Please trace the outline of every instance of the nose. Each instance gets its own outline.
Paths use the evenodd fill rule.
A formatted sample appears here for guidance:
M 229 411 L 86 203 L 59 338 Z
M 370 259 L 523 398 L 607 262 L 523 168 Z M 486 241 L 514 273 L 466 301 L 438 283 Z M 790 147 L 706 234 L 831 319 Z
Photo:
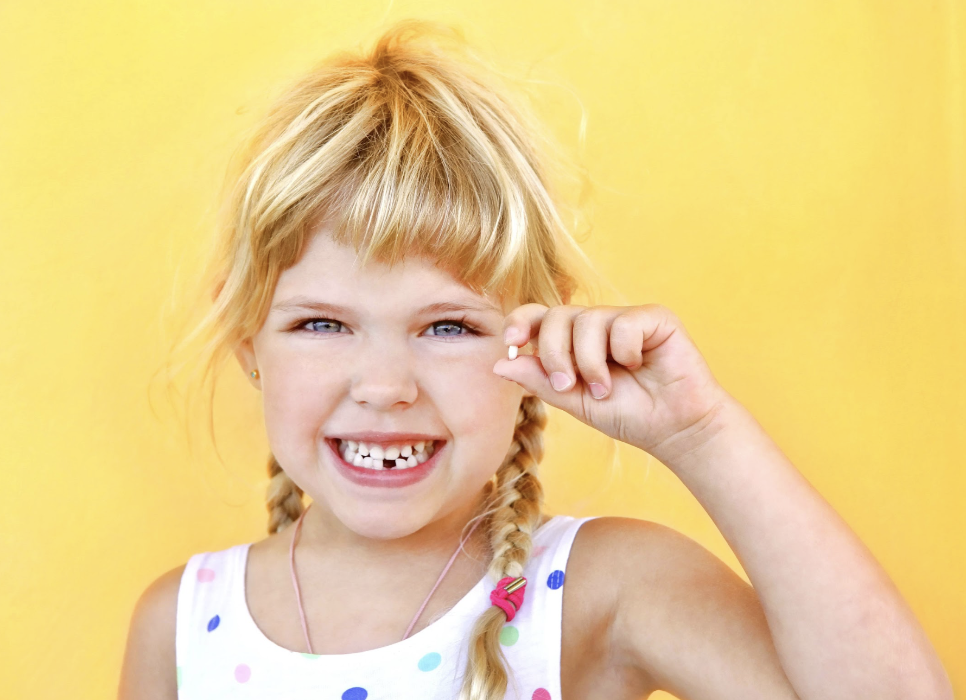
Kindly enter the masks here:
M 350 393 L 354 401 L 378 410 L 384 410 L 411 405 L 416 399 L 418 392 L 417 382 L 413 369 L 413 357 L 404 343 L 384 343 L 367 343 L 365 348 L 360 348 L 354 360 Z

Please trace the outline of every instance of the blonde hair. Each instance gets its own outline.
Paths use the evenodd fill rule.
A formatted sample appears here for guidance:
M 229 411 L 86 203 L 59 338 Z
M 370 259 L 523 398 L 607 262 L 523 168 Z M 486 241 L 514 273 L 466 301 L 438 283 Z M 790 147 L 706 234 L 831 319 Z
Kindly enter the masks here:
M 256 334 L 265 320 L 280 272 L 295 264 L 318 221 L 332 220 L 334 240 L 354 245 L 362 261 L 374 259 L 391 264 L 413 253 L 441 262 L 474 291 L 551 306 L 567 302 L 583 284 L 575 266 L 592 269 L 560 215 L 568 209 L 550 177 L 565 174 L 566 159 L 527 108 L 511 99 L 512 90 L 496 81 L 501 72 L 469 49 L 458 29 L 427 22 L 408 19 L 389 28 L 368 52 L 333 54 L 278 99 L 235 160 L 212 268 L 212 306 L 185 342 L 206 336 L 204 381 L 237 344 Z M 547 411 L 541 399 L 528 395 L 521 401 L 511 445 L 494 478 L 483 516 L 493 555 L 487 572 L 494 583 L 506 576 L 520 577 L 530 556 L 533 532 L 540 523 L 543 491 L 536 469 L 542 458 Z M 494 700 L 505 697 L 508 677 L 499 638 L 507 616 L 493 605 L 480 616 L 471 633 L 467 665 L 459 700 Z M 287 528 L 303 511 L 302 492 L 270 454 L 268 498 L 269 534 Z

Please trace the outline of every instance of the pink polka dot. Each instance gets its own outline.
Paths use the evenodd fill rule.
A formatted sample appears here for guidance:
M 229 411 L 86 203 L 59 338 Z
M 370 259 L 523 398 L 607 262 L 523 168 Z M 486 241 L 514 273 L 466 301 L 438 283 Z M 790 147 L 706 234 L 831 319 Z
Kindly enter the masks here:
M 197 571 L 197 580 L 200 582 L 212 582 L 215 578 L 215 571 L 211 569 L 202 568 Z
M 532 696 L 532 700 L 551 700 L 551 695 L 546 689 L 542 688 L 538 688 L 533 692 Z
M 245 664 L 240 664 L 235 668 L 234 673 L 236 680 L 240 683 L 245 683 L 249 680 L 251 675 L 251 671 L 250 667 Z
M 533 557 L 537 557 L 543 554 L 547 550 L 547 546 L 539 546 L 534 548 L 532 555 Z

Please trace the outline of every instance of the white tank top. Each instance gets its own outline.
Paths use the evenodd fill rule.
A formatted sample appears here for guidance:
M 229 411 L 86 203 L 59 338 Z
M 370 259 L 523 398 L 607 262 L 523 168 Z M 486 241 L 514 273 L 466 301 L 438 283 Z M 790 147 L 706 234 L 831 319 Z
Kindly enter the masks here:
M 176 653 L 178 700 L 214 700 L 251 698 L 261 700 L 308 698 L 315 700 L 454 700 L 459 694 L 466 662 L 469 634 L 477 618 L 490 605 L 489 594 L 494 585 L 486 576 L 447 612 L 405 640 L 368 651 L 333 655 L 314 655 L 290 650 L 271 642 L 257 626 L 247 606 L 244 587 L 249 543 L 220 551 L 196 554 L 189 559 L 182 576 L 177 600 Z M 563 590 L 570 550 L 579 526 L 591 519 L 557 515 L 534 532 L 532 557 L 523 572 L 528 581 L 524 603 L 512 622 L 505 625 L 499 640 L 509 666 L 507 700 L 561 700 L 560 670 Z

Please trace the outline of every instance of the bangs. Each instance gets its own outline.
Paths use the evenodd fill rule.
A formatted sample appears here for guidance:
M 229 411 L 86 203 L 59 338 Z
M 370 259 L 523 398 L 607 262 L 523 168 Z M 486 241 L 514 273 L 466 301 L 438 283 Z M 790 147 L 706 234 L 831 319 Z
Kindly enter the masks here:
M 363 262 L 373 259 L 392 265 L 411 254 L 435 261 L 477 291 L 498 291 L 501 295 L 518 293 L 524 270 L 525 235 L 528 209 L 524 195 L 513 184 L 520 176 L 507 172 L 505 161 L 491 143 L 493 137 L 480 126 L 479 119 L 464 104 L 439 104 L 432 95 L 420 94 L 419 86 L 402 83 L 385 87 L 372 111 L 372 125 L 336 179 L 343 183 L 340 194 L 329 201 L 338 208 L 325 207 L 335 223 L 333 230 L 336 241 L 354 246 Z

